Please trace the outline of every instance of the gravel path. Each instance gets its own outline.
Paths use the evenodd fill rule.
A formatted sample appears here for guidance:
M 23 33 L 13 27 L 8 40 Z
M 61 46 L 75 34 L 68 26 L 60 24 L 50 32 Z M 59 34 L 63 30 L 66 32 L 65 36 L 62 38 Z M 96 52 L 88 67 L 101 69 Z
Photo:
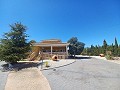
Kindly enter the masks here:
M 55 69 L 57 70 L 45 70 L 41 72 L 45 75 L 49 82 L 52 90 L 120 90 L 120 65 L 118 64 L 117 64 L 103 60 L 99 59 L 92 58 L 90 59 L 79 59 L 74 63 L 65 67 L 57 68 Z
M 24 69 L 17 72 L 13 72 L 13 71 L 9 73 L 7 81 L 5 88 L 5 90 L 51 90 L 51 89 L 47 80 L 37 68 L 26 68 L 28 69 Z

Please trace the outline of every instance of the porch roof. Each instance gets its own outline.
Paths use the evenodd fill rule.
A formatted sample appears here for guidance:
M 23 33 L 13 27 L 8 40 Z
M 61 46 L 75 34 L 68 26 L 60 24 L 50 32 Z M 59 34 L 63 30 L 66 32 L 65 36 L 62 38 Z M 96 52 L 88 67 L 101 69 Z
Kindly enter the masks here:
M 49 46 L 68 46 L 70 44 L 68 43 L 55 43 L 57 44 L 53 43 L 54 44 L 50 43 L 34 43 L 33 46 L 42 46 L 40 47 Z

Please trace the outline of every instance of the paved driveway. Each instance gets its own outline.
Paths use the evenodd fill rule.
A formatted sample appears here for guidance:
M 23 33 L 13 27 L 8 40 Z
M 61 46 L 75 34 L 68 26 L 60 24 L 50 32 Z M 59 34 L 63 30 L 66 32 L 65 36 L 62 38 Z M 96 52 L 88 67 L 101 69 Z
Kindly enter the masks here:
M 7 79 L 8 73 L 10 72 L 3 72 L 0 70 L 0 90 L 4 90 Z M 0 60 L 0 69 L 2 68 L 1 65 L 6 63 L 2 61 L 2 63 Z
M 120 90 L 120 64 L 117 64 L 110 62 L 98 59 L 92 58 L 90 59 L 76 59 L 78 60 L 74 63 L 70 65 L 64 67 L 56 68 L 56 70 L 46 70 L 42 71 L 44 75 L 45 75 L 49 82 L 52 90 Z

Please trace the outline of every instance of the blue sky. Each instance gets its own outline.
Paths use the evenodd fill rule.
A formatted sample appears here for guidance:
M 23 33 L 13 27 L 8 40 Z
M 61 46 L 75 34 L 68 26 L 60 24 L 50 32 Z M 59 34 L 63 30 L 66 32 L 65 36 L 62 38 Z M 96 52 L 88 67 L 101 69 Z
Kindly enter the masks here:
M 110 44 L 114 42 L 114 38 L 116 37 L 118 41 L 119 44 L 120 42 L 120 0 L 0 0 L 0 38 L 1 38 L 4 32 L 8 32 L 10 29 L 9 24 L 12 24 L 16 22 L 20 22 L 28 27 L 27 33 L 30 37 L 29 36 L 29 40 L 35 40 L 38 42 L 45 39 L 51 39 L 55 38 L 60 39 L 64 42 L 66 42 L 72 37 L 76 37 L 80 40 L 79 41 L 83 42 L 87 45 L 85 46 L 90 46 L 91 44 L 96 45 L 102 45 L 104 39 Z

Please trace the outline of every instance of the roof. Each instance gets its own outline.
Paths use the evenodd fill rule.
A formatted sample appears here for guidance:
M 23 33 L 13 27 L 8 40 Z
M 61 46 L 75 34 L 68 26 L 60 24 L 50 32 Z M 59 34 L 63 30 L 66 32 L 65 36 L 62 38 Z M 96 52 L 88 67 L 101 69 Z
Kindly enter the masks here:
M 49 40 L 44 40 L 38 43 L 34 43 L 33 46 L 68 46 L 70 44 L 68 43 L 62 43 L 61 40 L 57 39 L 47 39 Z
M 62 43 L 61 40 L 57 39 L 50 39 L 46 40 L 43 40 L 39 43 Z

